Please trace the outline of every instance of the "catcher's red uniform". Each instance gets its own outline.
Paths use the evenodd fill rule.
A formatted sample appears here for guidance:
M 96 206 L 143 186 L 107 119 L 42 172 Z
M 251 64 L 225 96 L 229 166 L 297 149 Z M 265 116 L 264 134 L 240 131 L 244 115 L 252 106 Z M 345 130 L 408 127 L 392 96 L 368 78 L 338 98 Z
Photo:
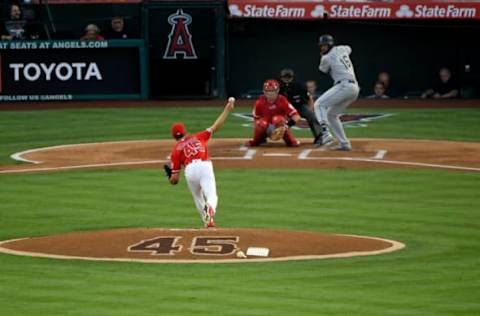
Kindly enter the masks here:
M 264 119 L 271 123 L 274 116 L 279 115 L 286 117 L 286 116 L 290 117 L 298 113 L 296 109 L 289 103 L 286 97 L 279 95 L 277 99 L 272 103 L 269 102 L 266 97 L 262 95 L 256 102 L 253 114 L 255 119 Z
M 254 138 L 248 142 L 250 146 L 258 146 L 267 139 L 267 131 L 270 125 L 274 127 L 278 127 L 285 124 L 287 117 L 291 117 L 297 115 L 299 115 L 297 111 L 288 101 L 284 96 L 278 95 L 277 99 L 273 102 L 269 102 L 263 94 L 256 102 L 254 107 L 253 114 L 255 121 L 254 134 Z M 300 143 L 294 138 L 289 129 L 287 129 L 283 137 L 283 139 L 288 146 L 296 146 Z
M 185 167 L 193 161 L 209 161 L 208 153 L 207 144 L 212 135 L 212 131 L 208 128 L 207 130 L 190 135 L 186 136 L 177 142 L 171 154 L 171 161 L 172 173 L 178 173 L 180 170 L 182 165 L 186 166 Z

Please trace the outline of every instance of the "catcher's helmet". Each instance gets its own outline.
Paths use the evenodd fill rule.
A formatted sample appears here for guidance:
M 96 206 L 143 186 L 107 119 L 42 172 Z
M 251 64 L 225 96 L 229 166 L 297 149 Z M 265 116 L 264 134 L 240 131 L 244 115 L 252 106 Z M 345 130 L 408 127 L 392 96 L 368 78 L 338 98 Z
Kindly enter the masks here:
M 328 34 L 323 34 L 325 35 L 321 35 L 318 40 L 318 45 L 326 45 L 333 46 L 334 44 L 334 40 L 333 36 L 332 36 Z
M 268 79 L 270 80 L 266 80 L 263 85 L 263 90 L 266 91 L 278 91 L 279 89 L 279 85 L 278 81 L 273 79 Z

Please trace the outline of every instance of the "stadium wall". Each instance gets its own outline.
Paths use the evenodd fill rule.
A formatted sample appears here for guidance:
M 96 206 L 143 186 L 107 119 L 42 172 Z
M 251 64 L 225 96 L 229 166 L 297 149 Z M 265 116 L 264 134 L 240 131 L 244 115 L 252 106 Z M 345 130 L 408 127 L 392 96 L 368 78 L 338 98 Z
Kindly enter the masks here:
M 320 74 L 318 70 L 319 57 L 316 42 L 320 34 L 327 33 L 334 35 L 338 44 L 348 44 L 353 48 L 352 58 L 363 94 L 370 94 L 378 72 L 385 71 L 390 73 L 393 85 L 400 95 L 411 94 L 427 89 L 438 76 L 439 67 L 449 67 L 462 85 L 466 96 L 473 97 L 471 87 L 475 87 L 478 96 L 480 77 L 480 64 L 477 56 L 480 56 L 480 49 L 475 40 L 480 34 L 480 23 L 476 21 L 371 21 L 290 21 L 250 19 L 235 19 L 228 22 L 228 62 L 229 68 L 228 91 L 235 95 L 243 95 L 249 90 L 261 89 L 261 83 L 264 79 L 277 77 L 281 68 L 286 67 L 294 68 L 299 78 L 306 80 L 313 79 L 318 81 L 320 90 L 324 89 L 331 85 L 330 79 Z

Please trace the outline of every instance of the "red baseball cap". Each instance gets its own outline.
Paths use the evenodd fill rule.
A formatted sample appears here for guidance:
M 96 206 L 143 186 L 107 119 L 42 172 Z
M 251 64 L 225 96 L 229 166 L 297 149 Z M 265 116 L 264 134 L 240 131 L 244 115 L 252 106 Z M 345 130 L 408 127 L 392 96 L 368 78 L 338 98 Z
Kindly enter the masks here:
M 173 137 L 177 139 L 178 138 L 185 135 L 186 134 L 186 130 L 184 124 L 181 122 L 177 122 L 172 125 L 171 132 Z

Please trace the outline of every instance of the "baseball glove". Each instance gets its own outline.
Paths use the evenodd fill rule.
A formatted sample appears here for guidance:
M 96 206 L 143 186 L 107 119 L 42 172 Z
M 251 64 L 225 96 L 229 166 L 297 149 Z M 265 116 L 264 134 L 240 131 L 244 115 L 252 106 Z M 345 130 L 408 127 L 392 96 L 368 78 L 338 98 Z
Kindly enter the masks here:
M 273 141 L 277 141 L 283 138 L 286 128 L 283 126 L 279 127 L 277 127 L 273 132 L 270 137 L 271 140 Z
M 172 169 L 170 168 L 171 167 L 165 164 L 163 167 L 165 172 L 165 176 L 166 175 L 169 180 L 172 174 Z

